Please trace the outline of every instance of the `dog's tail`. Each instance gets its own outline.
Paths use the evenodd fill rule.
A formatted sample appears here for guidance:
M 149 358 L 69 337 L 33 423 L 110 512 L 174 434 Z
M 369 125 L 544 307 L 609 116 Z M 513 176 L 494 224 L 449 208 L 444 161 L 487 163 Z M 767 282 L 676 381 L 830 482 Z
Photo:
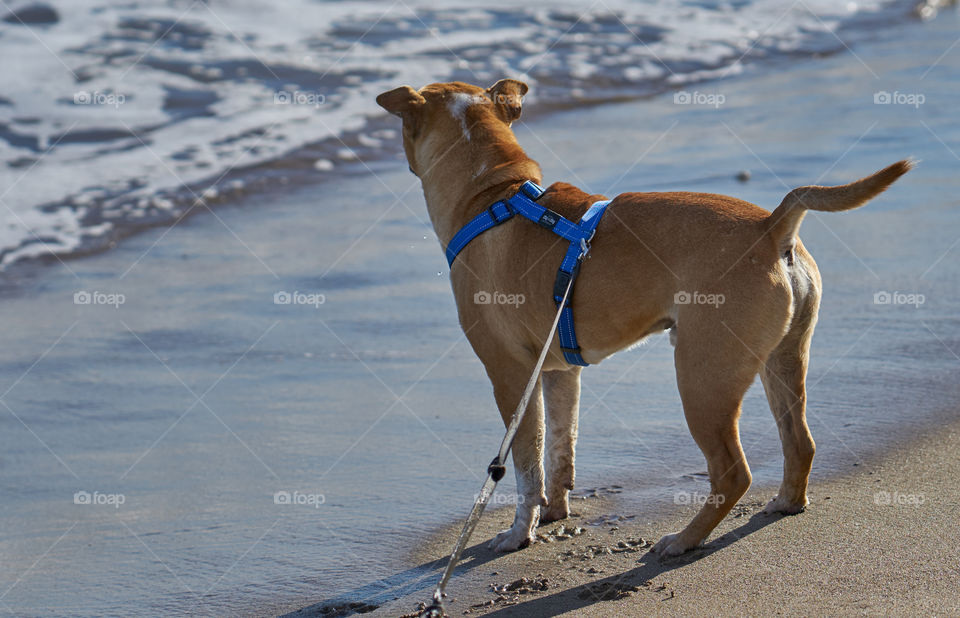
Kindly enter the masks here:
M 833 212 L 850 210 L 860 206 L 879 194 L 900 177 L 914 167 L 915 162 L 909 158 L 893 164 L 869 176 L 848 184 L 830 187 L 820 186 L 803 186 L 789 192 L 767 220 L 767 228 L 780 253 L 784 253 L 793 248 L 800 225 L 807 211 L 811 210 Z

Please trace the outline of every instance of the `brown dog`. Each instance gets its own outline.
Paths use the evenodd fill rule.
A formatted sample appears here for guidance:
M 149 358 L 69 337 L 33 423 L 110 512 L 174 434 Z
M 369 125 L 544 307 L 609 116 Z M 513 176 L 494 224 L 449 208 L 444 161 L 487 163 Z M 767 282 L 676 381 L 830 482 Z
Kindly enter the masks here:
M 778 495 L 768 503 L 765 512 L 798 513 L 807 505 L 806 489 L 815 449 L 805 418 L 805 383 L 809 346 L 818 313 L 822 285 L 816 264 L 796 235 L 806 210 L 841 211 L 856 208 L 880 193 L 913 165 L 903 160 L 863 179 L 838 187 L 806 186 L 791 191 L 773 213 L 745 201 L 721 195 L 683 192 L 621 194 L 612 201 L 599 225 L 589 258 L 583 262 L 572 302 L 583 359 L 592 365 L 654 333 L 671 329 L 678 385 L 689 429 L 707 459 L 712 494 L 684 531 L 663 537 L 652 551 L 675 556 L 700 544 L 748 489 L 752 478 L 739 441 L 738 421 L 745 392 L 759 372 L 780 431 L 784 456 L 784 476 Z M 417 91 L 407 85 L 379 95 L 377 103 L 403 120 L 403 144 L 411 171 L 421 179 L 430 218 L 444 248 L 461 227 L 496 201 L 513 196 L 526 179 L 541 184 L 541 169 L 523 152 L 509 126 L 519 117 L 526 84 L 507 78 L 486 89 L 460 82 L 432 84 Z M 569 243 L 520 216 L 477 236 L 462 252 L 450 270 L 461 326 L 487 371 L 504 423 L 510 420 L 556 312 L 553 294 L 554 277 Z M 509 552 L 528 545 L 538 524 L 568 517 L 568 492 L 573 488 L 581 367 L 566 363 L 555 337 L 536 392 L 515 440 L 513 455 L 520 499 L 513 525 L 490 542 L 493 549 Z M 576 222 L 600 195 L 589 195 L 565 182 L 551 185 L 538 203 Z M 523 294 L 525 304 L 476 303 L 477 293 Z M 544 479 L 544 439 L 548 446 Z

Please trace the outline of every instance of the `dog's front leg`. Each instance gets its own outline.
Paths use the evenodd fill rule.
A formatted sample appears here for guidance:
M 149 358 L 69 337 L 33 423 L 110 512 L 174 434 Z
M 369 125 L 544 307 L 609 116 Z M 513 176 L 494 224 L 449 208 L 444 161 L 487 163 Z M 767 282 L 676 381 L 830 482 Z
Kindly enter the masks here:
M 502 552 L 513 551 L 527 546 L 533 539 L 535 529 L 539 521 L 540 507 L 547 504 L 544 487 L 543 452 L 544 430 L 544 411 L 541 384 L 538 380 L 523 420 L 520 425 L 513 444 L 512 453 L 516 476 L 517 490 L 517 502 L 515 518 L 512 527 L 499 533 L 489 544 L 490 549 Z M 509 425 L 516 407 L 521 399 L 532 364 L 510 363 L 497 363 L 496 367 L 488 367 L 488 374 L 493 382 L 495 397 L 505 425 Z
M 545 372 L 542 377 L 547 419 L 547 433 L 545 442 L 546 486 L 548 505 L 541 514 L 541 523 L 547 523 L 564 519 L 569 516 L 569 491 L 574 488 L 575 468 L 575 447 L 577 439 L 581 367 L 575 367 L 568 370 Z

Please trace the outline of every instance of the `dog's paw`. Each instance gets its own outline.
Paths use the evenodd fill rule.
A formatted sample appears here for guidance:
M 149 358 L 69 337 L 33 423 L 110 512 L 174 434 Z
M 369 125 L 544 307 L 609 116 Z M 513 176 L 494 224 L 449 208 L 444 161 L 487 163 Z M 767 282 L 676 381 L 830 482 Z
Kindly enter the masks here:
M 558 500 L 556 501 L 551 501 L 549 506 L 542 508 L 539 523 L 541 525 L 558 521 L 568 518 L 570 514 L 569 503 L 565 500 Z
M 527 547 L 533 540 L 530 532 L 521 528 L 514 527 L 501 532 L 488 543 L 488 549 L 502 553 L 515 551 Z
M 695 547 L 695 544 L 691 545 L 686 543 L 681 540 L 681 533 L 673 533 L 665 536 L 657 543 L 652 547 L 650 551 L 658 554 L 662 557 L 671 557 L 678 556 Z
M 807 506 L 807 501 L 797 502 L 793 502 L 779 496 L 770 500 L 763 510 L 763 514 L 770 515 L 777 513 L 781 513 L 787 515 L 794 515 L 803 512 Z

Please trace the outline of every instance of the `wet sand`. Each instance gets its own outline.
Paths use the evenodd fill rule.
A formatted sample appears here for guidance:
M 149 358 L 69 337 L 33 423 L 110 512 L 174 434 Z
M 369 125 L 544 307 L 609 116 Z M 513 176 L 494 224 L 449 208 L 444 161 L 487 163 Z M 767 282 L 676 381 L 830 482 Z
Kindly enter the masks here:
M 540 527 L 542 536 L 560 528 L 587 531 L 567 539 L 542 542 L 514 554 L 496 557 L 482 547 L 471 547 L 461 573 L 450 582 L 449 615 L 521 616 L 730 615 L 786 614 L 955 615 L 960 611 L 960 515 L 960 424 L 955 423 L 850 469 L 856 472 L 812 485 L 808 510 L 796 516 L 767 516 L 759 513 L 772 492 L 752 489 L 715 531 L 706 545 L 678 558 L 662 560 L 647 549 L 663 534 L 681 529 L 693 514 L 692 508 L 674 507 L 672 515 L 653 521 L 622 520 L 612 525 L 590 526 L 601 515 L 611 516 L 610 505 L 588 499 L 572 505 L 582 516 Z M 399 615 L 412 610 L 430 595 L 428 591 L 389 603 L 373 615 Z M 510 520 L 505 512 L 487 520 L 475 538 L 483 539 Z M 435 541 L 425 556 L 453 541 L 455 530 Z

